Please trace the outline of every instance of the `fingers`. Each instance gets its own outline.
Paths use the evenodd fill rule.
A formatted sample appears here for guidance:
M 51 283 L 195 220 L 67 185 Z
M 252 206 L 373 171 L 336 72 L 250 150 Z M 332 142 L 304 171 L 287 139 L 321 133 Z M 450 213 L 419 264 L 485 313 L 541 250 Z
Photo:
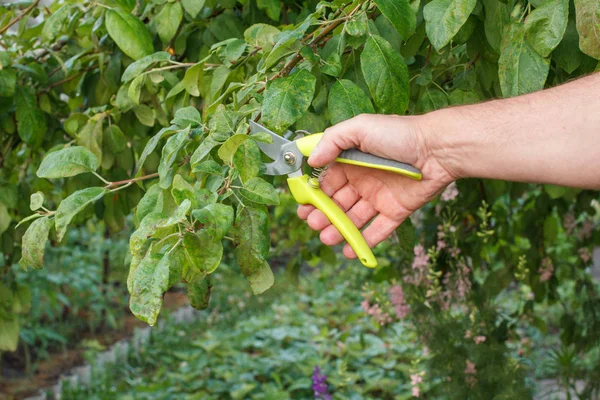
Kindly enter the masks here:
M 360 115 L 345 121 L 344 121 L 325 130 L 324 134 L 318 145 L 313 151 L 308 160 L 309 165 L 316 167 L 324 166 L 334 161 L 341 151 L 351 148 L 358 147 L 361 141 L 365 131 L 365 116 Z
M 371 248 L 378 244 L 390 236 L 393 232 L 404 220 L 409 215 L 407 214 L 402 220 L 393 220 L 381 214 L 380 213 L 373 221 L 362 233 L 368 244 Z M 343 250 L 343 254 L 348 258 L 352 259 L 357 257 L 353 249 L 346 243 Z
M 331 196 L 332 200 L 345 212 L 354 206 L 359 200 L 360 196 L 353 187 L 349 185 L 345 185 Z M 313 210 L 307 218 L 308 225 L 315 230 L 321 230 L 331 225 L 329 220 L 321 210 Z

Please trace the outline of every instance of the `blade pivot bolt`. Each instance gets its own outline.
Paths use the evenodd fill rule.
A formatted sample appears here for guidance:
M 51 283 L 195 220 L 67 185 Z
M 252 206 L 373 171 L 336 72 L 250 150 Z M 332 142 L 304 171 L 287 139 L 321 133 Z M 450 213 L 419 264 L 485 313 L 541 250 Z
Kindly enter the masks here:
M 296 161 L 296 157 L 294 153 L 292 152 L 286 152 L 283 156 L 283 158 L 286 164 L 290 165 L 294 165 Z

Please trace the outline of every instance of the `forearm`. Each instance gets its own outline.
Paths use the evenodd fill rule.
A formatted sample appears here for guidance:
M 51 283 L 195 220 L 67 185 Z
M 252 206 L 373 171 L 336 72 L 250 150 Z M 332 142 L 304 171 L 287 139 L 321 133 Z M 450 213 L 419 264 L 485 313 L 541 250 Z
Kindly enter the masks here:
M 425 116 L 420 124 L 431 154 L 456 178 L 475 177 L 530 182 L 550 183 L 576 187 L 600 189 L 600 74 L 593 75 L 547 90 L 509 99 L 497 100 L 475 105 L 458 107 L 436 111 Z

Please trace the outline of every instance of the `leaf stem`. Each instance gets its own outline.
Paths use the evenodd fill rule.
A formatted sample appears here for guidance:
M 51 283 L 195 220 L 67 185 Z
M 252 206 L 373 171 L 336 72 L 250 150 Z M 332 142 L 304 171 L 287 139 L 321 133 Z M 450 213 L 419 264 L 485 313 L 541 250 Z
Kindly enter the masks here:
M 107 182 L 107 186 L 106 187 L 107 189 L 111 189 L 121 185 L 129 185 L 135 182 L 140 181 L 151 179 L 157 177 L 158 177 L 158 172 L 139 177 L 129 179 L 120 181 L 111 182 Z
M 94 171 L 92 171 L 93 174 L 106 184 L 109 185 L 112 183 L 110 182 L 103 177 L 101 175 Z
M 37 6 L 40 0 L 35 0 L 30 6 L 25 9 L 22 13 L 11 20 L 8 24 L 1 28 L 0 29 L 0 35 L 4 34 L 8 29 L 19 21 L 25 16 L 34 8 Z

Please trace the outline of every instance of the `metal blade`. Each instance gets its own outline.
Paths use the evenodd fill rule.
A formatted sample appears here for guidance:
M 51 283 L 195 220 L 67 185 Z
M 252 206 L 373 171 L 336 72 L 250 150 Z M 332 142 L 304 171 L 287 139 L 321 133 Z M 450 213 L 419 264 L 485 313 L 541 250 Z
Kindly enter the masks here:
M 287 144 L 291 143 L 290 141 L 278 135 L 266 128 L 258 124 L 253 121 L 250 121 L 251 134 L 252 133 L 266 132 L 271 136 L 273 143 L 256 142 L 259 148 L 269 157 L 275 161 L 280 156 L 282 147 Z

